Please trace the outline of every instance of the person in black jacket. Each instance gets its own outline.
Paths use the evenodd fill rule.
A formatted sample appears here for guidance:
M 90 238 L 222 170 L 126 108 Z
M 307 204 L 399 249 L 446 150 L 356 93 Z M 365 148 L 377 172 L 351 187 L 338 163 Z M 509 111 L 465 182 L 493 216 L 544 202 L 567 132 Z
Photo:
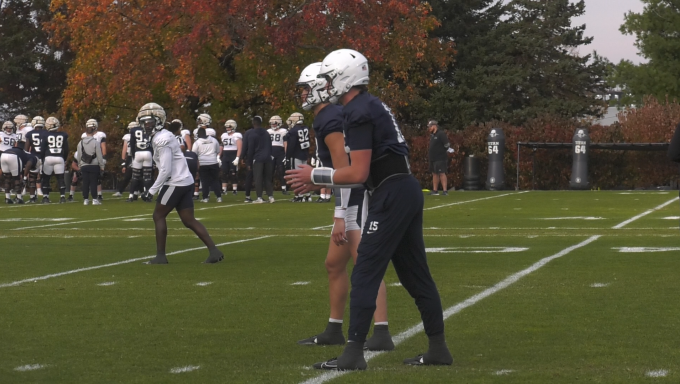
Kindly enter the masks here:
M 252 133 L 248 135 L 247 156 L 248 167 L 252 169 L 255 185 L 257 198 L 253 203 L 263 203 L 262 195 L 263 191 L 263 183 L 266 188 L 270 203 L 274 203 L 272 178 L 274 165 L 272 160 L 272 143 L 268 131 L 261 126 L 262 120 L 261 116 L 255 116 L 252 120 L 253 128 Z
M 671 139 L 670 145 L 668 151 L 668 156 L 671 161 L 678 163 L 680 163 L 680 122 L 676 127 L 675 133 Z

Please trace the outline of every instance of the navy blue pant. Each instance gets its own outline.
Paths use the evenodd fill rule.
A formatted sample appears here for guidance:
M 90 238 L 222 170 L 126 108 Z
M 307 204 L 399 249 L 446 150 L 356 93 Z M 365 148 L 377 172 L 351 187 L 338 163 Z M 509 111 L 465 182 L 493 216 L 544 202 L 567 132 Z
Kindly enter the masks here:
M 415 300 L 428 337 L 444 333 L 443 313 L 439 293 L 428 268 L 423 237 L 423 207 L 424 201 L 421 187 L 416 179 L 411 175 L 395 177 L 384 182 L 370 197 L 367 219 L 362 231 L 362 238 L 358 248 L 358 258 L 351 277 L 349 341 L 364 342 L 369 331 L 374 312 L 379 287 L 391 260 L 401 283 Z

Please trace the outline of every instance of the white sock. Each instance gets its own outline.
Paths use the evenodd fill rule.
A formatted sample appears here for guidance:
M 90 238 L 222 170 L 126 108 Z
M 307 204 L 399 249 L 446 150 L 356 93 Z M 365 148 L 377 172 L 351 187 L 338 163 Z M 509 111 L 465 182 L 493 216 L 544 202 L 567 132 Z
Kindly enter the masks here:
M 6 199 L 11 199 L 11 194 L 9 193 L 5 193 L 6 197 Z
M 375 322 L 374 325 L 388 325 L 388 322 L 386 321 L 384 322 Z
M 343 322 L 343 320 L 341 319 L 337 319 L 329 318 L 329 323 L 338 323 L 342 324 Z

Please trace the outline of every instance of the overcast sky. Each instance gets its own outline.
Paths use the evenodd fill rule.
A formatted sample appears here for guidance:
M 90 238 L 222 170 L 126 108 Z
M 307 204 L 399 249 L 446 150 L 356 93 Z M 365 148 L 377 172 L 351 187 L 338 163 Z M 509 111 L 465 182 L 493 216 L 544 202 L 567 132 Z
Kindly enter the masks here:
M 586 36 L 594 37 L 593 42 L 589 45 L 581 48 L 581 54 L 587 54 L 595 50 L 601 55 L 616 63 L 623 59 L 632 60 L 635 64 L 645 60 L 637 54 L 637 49 L 634 45 L 636 37 L 629 35 L 624 35 L 618 30 L 624 19 L 624 14 L 630 11 L 640 13 L 643 9 L 642 0 L 585 0 L 586 8 L 585 15 L 573 20 L 574 25 L 586 24 Z

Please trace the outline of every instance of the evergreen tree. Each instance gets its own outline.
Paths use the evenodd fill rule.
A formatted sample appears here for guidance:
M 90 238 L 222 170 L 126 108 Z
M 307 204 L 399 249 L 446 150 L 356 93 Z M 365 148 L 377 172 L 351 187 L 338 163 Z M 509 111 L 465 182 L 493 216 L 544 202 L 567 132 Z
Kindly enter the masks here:
M 59 110 L 59 101 L 66 82 L 66 72 L 70 62 L 70 53 L 64 48 L 55 48 L 48 45 L 48 34 L 43 25 L 51 20 L 50 0 L 0 0 L 0 118 L 8 119 L 19 113 L 30 115 L 53 113 Z
M 636 44 L 641 55 L 647 59 L 647 63 L 635 65 L 630 61 L 624 59 L 614 68 L 611 84 L 621 86 L 628 97 L 624 102 L 641 104 L 644 97 L 650 95 L 663 102 L 666 98 L 680 98 L 680 56 L 680 38 L 680 2 L 671 0 L 642 0 L 646 8 L 640 13 L 630 12 L 626 14 L 624 23 L 620 29 L 622 33 L 636 36 Z
M 430 100 L 430 114 L 459 129 L 469 124 L 500 120 L 519 125 L 530 119 L 545 115 L 555 115 L 569 117 L 599 114 L 600 101 L 595 98 L 601 91 L 605 71 L 605 62 L 595 55 L 578 56 L 578 49 L 590 43 L 593 39 L 582 36 L 586 26 L 572 26 L 571 21 L 585 12 L 584 0 L 572 4 L 569 0 L 514 0 L 505 5 L 480 1 L 477 6 L 488 6 L 483 9 L 468 8 L 468 14 L 480 20 L 480 25 L 468 26 L 465 15 L 457 18 L 459 25 L 447 28 L 446 23 L 453 22 L 442 18 L 442 30 L 454 31 L 457 36 L 452 36 L 460 53 L 451 71 L 444 75 L 439 87 L 434 91 Z M 462 0 L 455 0 L 443 3 L 469 3 Z

